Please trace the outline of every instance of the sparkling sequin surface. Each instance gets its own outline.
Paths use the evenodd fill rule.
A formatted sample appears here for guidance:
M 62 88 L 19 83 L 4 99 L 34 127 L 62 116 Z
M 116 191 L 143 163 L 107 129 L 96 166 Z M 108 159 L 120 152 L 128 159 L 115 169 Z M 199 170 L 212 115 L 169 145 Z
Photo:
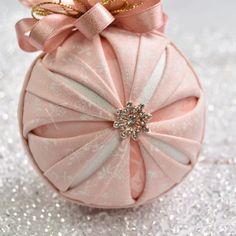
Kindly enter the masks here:
M 61 236 L 168 236 L 176 235 L 185 236 L 236 236 L 236 230 L 236 83 L 236 37 L 220 28 L 207 29 L 194 33 L 190 30 L 183 30 L 175 21 L 169 24 L 169 35 L 191 60 L 202 81 L 207 99 L 207 123 L 205 140 L 199 163 L 190 175 L 176 188 L 161 198 L 149 204 L 133 209 L 109 210 L 101 210 L 84 207 L 64 201 L 46 185 L 42 181 L 32 168 L 24 152 L 19 137 L 16 113 L 19 93 L 22 85 L 25 73 L 31 62 L 36 55 L 22 52 L 18 49 L 14 32 L 14 23 L 19 19 L 27 15 L 27 11 L 16 7 L 12 11 L 5 1 L 1 1 L 0 6 L 1 11 L 0 40 L 0 189 L 0 235 L 18 236 L 42 236 L 46 235 Z

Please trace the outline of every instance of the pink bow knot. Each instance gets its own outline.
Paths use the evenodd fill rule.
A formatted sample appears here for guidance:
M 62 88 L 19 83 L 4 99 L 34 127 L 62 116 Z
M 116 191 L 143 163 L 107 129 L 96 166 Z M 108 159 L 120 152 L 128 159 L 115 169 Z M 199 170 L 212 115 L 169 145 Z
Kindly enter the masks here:
M 66 38 L 76 30 L 80 31 L 83 35 L 89 39 L 91 39 L 96 35 L 100 33 L 110 25 L 114 23 L 115 26 L 139 33 L 147 32 L 156 29 L 163 32 L 167 19 L 166 15 L 163 13 L 160 0 L 152 0 L 138 11 L 133 10 L 131 14 L 120 14 L 113 16 L 102 4 L 98 3 L 93 6 L 81 16 L 79 18 L 75 18 L 61 14 L 51 14 L 39 20 L 28 18 L 20 20 L 16 25 L 16 31 L 19 45 L 22 50 L 29 52 L 42 51 L 47 53 L 51 52 L 60 46 Z

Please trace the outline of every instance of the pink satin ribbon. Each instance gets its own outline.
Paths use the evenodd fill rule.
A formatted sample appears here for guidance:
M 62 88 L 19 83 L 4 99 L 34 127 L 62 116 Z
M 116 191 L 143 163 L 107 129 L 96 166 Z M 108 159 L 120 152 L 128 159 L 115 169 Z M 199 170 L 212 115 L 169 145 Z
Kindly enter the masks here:
M 19 45 L 21 49 L 28 52 L 43 51 L 48 53 L 54 50 L 72 33 L 76 30 L 79 30 L 83 35 L 89 39 L 91 39 L 96 35 L 100 33 L 111 24 L 124 29 L 139 33 L 148 32 L 155 29 L 157 29 L 163 33 L 167 18 L 163 12 L 160 0 L 153 0 L 148 2 L 147 2 L 138 10 L 134 9 L 127 13 L 124 13 L 113 16 L 105 7 L 98 3 L 93 6 L 80 17 L 76 19 L 68 16 L 57 14 L 48 15 L 39 20 L 37 20 L 30 18 L 26 18 L 19 21 L 16 25 L 16 31 Z

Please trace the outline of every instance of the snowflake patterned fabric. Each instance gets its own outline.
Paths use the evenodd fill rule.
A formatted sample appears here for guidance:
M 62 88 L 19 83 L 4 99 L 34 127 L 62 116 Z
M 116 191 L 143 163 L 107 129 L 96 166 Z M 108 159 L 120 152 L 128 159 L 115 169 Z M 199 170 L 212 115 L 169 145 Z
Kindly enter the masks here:
M 64 197 L 79 204 L 100 207 L 114 208 L 135 206 L 157 197 L 169 190 L 181 181 L 193 167 L 196 162 L 201 146 L 204 130 L 205 119 L 204 100 L 201 87 L 197 77 L 189 63 L 170 40 L 156 30 L 149 33 L 137 34 L 110 27 L 89 41 L 81 34 L 77 32 L 72 35 L 54 52 L 49 54 L 42 54 L 34 63 L 28 74 L 23 89 L 19 109 L 19 118 L 22 136 L 27 151 L 35 167 L 48 183 Z M 133 138 L 134 129 L 138 132 L 138 136 Z M 128 104 L 133 110 L 126 111 Z M 118 117 L 117 112 L 122 113 L 122 118 Z M 120 135 L 125 131 L 126 135 Z M 125 119 L 125 129 L 123 124 Z

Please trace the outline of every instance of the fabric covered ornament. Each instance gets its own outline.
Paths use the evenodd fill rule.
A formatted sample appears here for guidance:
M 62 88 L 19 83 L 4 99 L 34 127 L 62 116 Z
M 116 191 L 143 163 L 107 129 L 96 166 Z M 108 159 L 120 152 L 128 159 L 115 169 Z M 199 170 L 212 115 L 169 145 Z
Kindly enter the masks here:
M 70 26 L 59 34 L 53 34 L 57 47 L 43 45 L 52 37 L 45 37 L 37 47 L 36 40 L 24 35 L 23 47 L 39 50 L 46 48 L 46 53 L 41 54 L 33 64 L 29 71 L 24 84 L 19 105 L 19 118 L 20 130 L 25 148 L 34 166 L 47 182 L 61 195 L 67 199 L 82 205 L 105 208 L 115 208 L 130 207 L 142 204 L 163 194 L 182 181 L 185 176 L 191 171 L 196 162 L 201 146 L 204 132 L 205 118 L 204 99 L 202 89 L 197 76 L 184 56 L 168 38 L 156 30 L 163 28 L 164 18 L 159 26 L 146 13 L 152 11 L 155 6 L 137 14 L 145 14 L 147 26 L 130 27 L 132 20 L 128 22 L 129 27 L 117 18 L 110 24 L 91 37 Z M 86 18 L 87 13 L 93 14 L 97 3 L 77 19 Z M 140 15 L 130 15 L 135 9 L 127 12 L 124 16 L 140 18 Z M 26 32 L 20 27 L 17 38 L 22 39 L 21 31 Z M 40 24 L 40 20 L 31 25 L 30 30 L 34 31 L 35 24 Z M 89 25 L 88 29 L 97 32 L 97 27 Z M 71 23 L 75 19 L 70 17 Z M 126 28 L 137 29 L 131 31 Z

